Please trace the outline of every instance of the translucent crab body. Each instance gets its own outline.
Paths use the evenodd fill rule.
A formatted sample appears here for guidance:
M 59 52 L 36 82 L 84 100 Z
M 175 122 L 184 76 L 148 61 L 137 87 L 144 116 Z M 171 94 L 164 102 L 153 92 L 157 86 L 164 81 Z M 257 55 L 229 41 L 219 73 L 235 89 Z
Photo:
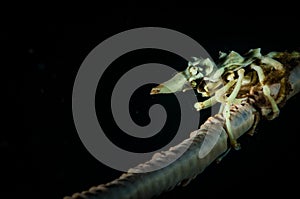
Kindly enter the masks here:
M 242 56 L 233 50 L 228 54 L 220 52 L 220 56 L 217 64 L 207 58 L 205 59 L 193 57 L 193 61 L 189 61 L 187 69 L 177 74 L 169 80 L 159 85 L 151 90 L 151 94 L 171 93 L 181 91 L 185 91 L 190 88 L 197 89 L 197 92 L 208 99 L 204 101 L 195 103 L 195 107 L 198 111 L 209 107 L 217 103 L 221 103 L 219 112 L 225 117 L 226 127 L 230 142 L 233 148 L 239 149 L 239 145 L 233 136 L 230 120 L 230 107 L 234 104 L 240 104 L 246 100 L 251 103 L 260 110 L 261 116 L 270 119 L 276 118 L 279 114 L 279 107 L 286 101 L 287 81 L 288 71 L 279 60 L 284 56 L 284 53 L 272 52 L 266 55 L 261 55 L 261 48 L 252 49 L 247 53 Z

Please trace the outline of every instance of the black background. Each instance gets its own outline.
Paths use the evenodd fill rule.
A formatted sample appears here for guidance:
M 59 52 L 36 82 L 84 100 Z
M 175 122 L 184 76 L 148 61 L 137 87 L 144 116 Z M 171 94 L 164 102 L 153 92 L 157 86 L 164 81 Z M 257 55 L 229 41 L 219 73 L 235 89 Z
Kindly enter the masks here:
M 124 9 L 112 9 L 110 14 L 99 14 L 97 23 L 60 24 L 32 23 L 6 24 L 3 28 L 1 39 L 4 62 L 1 78 L 4 86 L 2 114 L 4 118 L 0 138 L 2 195 L 11 197 L 20 196 L 34 198 L 58 198 L 85 190 L 92 186 L 108 182 L 118 177 L 121 173 L 101 164 L 85 149 L 78 136 L 72 119 L 72 87 L 77 72 L 83 60 L 93 48 L 107 38 L 128 29 L 147 26 L 165 27 L 179 31 L 195 39 L 215 58 L 219 51 L 227 51 L 233 50 L 243 53 L 252 48 L 261 47 L 263 52 L 300 49 L 299 29 L 299 16 L 288 12 L 261 12 L 259 7 L 250 12 L 242 13 L 226 13 L 218 15 L 222 9 L 214 11 L 214 15 L 203 13 L 196 9 L 191 9 L 186 13 L 178 11 L 171 12 L 168 8 L 159 8 L 152 10 L 135 9 L 128 11 Z M 243 147 L 241 151 L 233 151 L 218 165 L 213 164 L 186 187 L 179 187 L 170 192 L 162 194 L 159 198 L 208 197 L 270 196 L 283 194 L 287 197 L 297 193 L 297 183 L 300 177 L 297 162 L 299 155 L 298 141 L 299 137 L 298 123 L 299 105 L 299 95 L 290 100 L 282 110 L 279 117 L 272 121 L 262 121 L 258 127 L 258 134 L 253 137 L 242 139 Z M 172 64 L 180 69 L 182 61 L 174 57 L 177 61 L 164 60 L 161 62 Z

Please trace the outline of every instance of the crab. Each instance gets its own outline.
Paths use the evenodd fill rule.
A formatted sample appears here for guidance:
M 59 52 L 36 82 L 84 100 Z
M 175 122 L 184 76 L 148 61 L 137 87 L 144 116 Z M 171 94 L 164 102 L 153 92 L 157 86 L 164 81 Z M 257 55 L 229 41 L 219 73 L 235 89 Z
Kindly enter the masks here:
M 196 89 L 198 93 L 207 98 L 205 101 L 195 103 L 194 106 L 197 111 L 210 107 L 220 102 L 219 112 L 225 119 L 225 125 L 231 146 L 236 150 L 240 149 L 240 145 L 234 137 L 230 119 L 230 107 L 235 104 L 240 104 L 244 101 L 248 101 L 260 110 L 260 117 L 264 117 L 271 120 L 277 117 L 280 112 L 280 107 L 286 100 L 285 90 L 288 85 L 287 81 L 288 71 L 279 60 L 285 55 L 276 52 L 272 52 L 266 55 L 261 55 L 261 48 L 252 49 L 242 56 L 233 50 L 228 54 L 221 52 L 217 64 L 208 58 L 202 58 L 192 57 L 193 60 L 188 62 L 188 67 L 183 71 L 178 73 L 174 77 L 152 89 L 150 94 L 161 94 L 172 93 L 182 91 L 184 92 L 190 89 Z M 253 134 L 254 130 L 253 128 L 249 134 Z

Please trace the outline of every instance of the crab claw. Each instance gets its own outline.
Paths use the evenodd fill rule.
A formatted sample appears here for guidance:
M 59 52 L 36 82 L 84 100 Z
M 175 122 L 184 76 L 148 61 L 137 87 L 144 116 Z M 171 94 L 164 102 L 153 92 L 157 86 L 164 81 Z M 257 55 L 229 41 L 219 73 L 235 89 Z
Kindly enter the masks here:
M 189 82 L 185 76 L 183 72 L 179 72 L 181 73 L 177 73 L 174 77 L 167 81 L 159 85 L 151 90 L 150 95 L 159 94 L 176 93 L 174 92 L 189 90 L 187 89 L 192 89 L 192 87 Z

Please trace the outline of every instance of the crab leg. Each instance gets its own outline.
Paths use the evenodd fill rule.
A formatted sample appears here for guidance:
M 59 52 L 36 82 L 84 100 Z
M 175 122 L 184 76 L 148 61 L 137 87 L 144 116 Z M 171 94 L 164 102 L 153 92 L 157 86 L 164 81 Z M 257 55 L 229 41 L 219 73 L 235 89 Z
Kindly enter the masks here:
M 234 80 L 232 80 L 220 89 L 217 91 L 216 91 L 215 95 L 206 100 L 202 102 L 196 102 L 194 105 L 194 106 L 198 112 L 199 111 L 206 108 L 210 107 L 214 105 L 218 102 L 225 101 L 222 98 L 227 91 L 233 86 L 236 81 Z
M 271 120 L 277 117 L 278 117 L 280 111 L 275 100 L 274 99 L 271 95 L 271 93 L 270 89 L 268 85 L 264 85 L 265 76 L 263 71 L 261 67 L 253 64 L 251 64 L 251 68 L 255 70 L 257 72 L 260 84 L 263 85 L 263 94 L 266 96 L 270 103 L 272 108 L 273 113 L 272 116 L 268 117 Z M 279 65 L 278 63 L 277 65 Z
M 244 75 L 244 69 L 240 69 L 239 71 L 238 69 L 238 80 L 236 85 L 233 91 L 230 95 L 226 100 L 226 102 L 223 113 L 225 118 L 227 131 L 231 145 L 237 150 L 241 148 L 240 147 L 239 142 L 238 144 L 235 138 L 234 140 L 233 130 L 231 125 L 230 116 L 230 108 L 234 101 L 241 87 L 242 82 Z

